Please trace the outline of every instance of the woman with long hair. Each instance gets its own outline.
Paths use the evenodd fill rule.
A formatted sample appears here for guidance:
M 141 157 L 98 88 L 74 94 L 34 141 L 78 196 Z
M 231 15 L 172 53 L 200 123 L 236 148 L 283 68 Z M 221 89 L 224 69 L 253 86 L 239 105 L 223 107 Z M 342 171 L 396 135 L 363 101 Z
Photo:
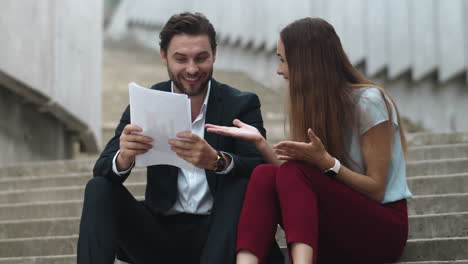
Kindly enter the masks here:
M 280 60 L 277 70 L 289 83 L 289 117 L 290 141 L 283 141 L 271 147 L 256 129 L 238 120 L 233 121 L 234 127 L 218 126 L 207 124 L 207 131 L 243 139 L 251 143 L 261 152 L 267 164 L 258 166 L 251 175 L 238 227 L 237 263 L 264 263 L 279 223 L 284 229 L 290 256 L 295 264 L 306 263 L 362 263 L 377 264 L 397 261 L 401 255 L 407 241 L 408 223 L 406 199 L 412 196 L 406 182 L 405 156 L 406 143 L 397 108 L 384 89 L 366 79 L 350 62 L 333 27 L 321 18 L 304 18 L 291 23 L 281 31 L 277 47 L 277 54 Z

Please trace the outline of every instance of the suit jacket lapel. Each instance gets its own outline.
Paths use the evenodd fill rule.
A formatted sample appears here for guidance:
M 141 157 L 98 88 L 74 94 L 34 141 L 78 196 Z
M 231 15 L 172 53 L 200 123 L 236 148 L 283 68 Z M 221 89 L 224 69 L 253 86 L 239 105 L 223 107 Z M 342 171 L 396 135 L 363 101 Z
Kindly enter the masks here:
M 206 115 L 205 123 L 216 124 L 221 124 L 222 113 L 223 111 L 222 97 L 219 93 L 218 84 L 213 78 L 211 81 L 211 88 L 208 100 L 208 105 Z M 215 196 L 215 192 L 217 183 L 218 175 L 210 170 L 205 170 L 207 179 L 212 195 Z M 213 133 L 208 133 L 205 128 L 204 138 L 213 148 L 218 149 L 219 147 L 219 136 Z

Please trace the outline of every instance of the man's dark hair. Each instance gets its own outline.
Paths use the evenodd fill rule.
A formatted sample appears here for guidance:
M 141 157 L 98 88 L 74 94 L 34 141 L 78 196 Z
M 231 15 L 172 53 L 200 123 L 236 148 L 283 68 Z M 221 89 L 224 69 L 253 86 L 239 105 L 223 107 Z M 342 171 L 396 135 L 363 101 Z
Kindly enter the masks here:
M 204 15 L 200 13 L 195 13 L 186 12 L 174 15 L 173 15 L 163 27 L 160 33 L 160 48 L 166 53 L 169 44 L 173 36 L 181 34 L 185 34 L 194 36 L 197 35 L 207 35 L 210 41 L 211 47 L 213 51 L 215 50 L 217 45 L 216 40 L 216 33 L 212 24 Z

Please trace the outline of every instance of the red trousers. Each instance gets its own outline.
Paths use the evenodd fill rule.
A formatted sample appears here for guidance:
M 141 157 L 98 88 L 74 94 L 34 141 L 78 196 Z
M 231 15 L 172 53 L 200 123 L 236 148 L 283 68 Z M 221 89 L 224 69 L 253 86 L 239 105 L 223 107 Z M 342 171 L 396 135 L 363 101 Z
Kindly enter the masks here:
M 273 240 L 279 223 L 285 231 L 287 244 L 298 242 L 306 243 L 313 248 L 313 263 L 327 264 L 342 263 L 377 264 L 395 262 L 401 255 L 406 243 L 408 231 L 408 220 L 406 200 L 383 204 L 373 201 L 348 187 L 342 183 L 323 174 L 320 170 L 300 162 L 289 161 L 279 167 L 271 165 L 260 165 L 253 171 L 247 191 L 238 228 L 237 250 L 244 249 L 252 251 L 259 259 L 263 263 Z

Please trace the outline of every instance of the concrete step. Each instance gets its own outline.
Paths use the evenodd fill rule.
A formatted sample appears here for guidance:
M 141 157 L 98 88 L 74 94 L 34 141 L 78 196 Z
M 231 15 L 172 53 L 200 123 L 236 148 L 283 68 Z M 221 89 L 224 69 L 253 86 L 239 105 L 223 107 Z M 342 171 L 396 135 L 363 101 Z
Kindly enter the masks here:
M 34 176 L 12 177 L 7 177 L 0 179 L 0 192 L 4 191 L 27 190 L 37 188 L 55 187 L 68 186 L 85 186 L 88 180 L 92 179 L 92 172 L 84 172 L 80 173 L 73 173 L 60 175 L 50 176 Z M 126 183 L 146 182 L 146 169 L 134 169 L 130 175 L 125 182 Z
M 457 174 L 466 173 L 468 170 L 468 158 L 459 158 L 457 159 L 430 160 L 416 161 L 411 161 L 407 163 L 407 177 L 419 176 L 440 175 L 453 174 Z
M 78 236 L 75 235 L 71 236 L 62 236 L 42 237 L 30 238 L 8 239 L 0 239 L 0 257 L 7 257 L 30 256 L 43 256 L 66 255 L 76 254 L 76 247 Z
M 468 260 L 468 237 L 453 237 L 451 238 L 443 238 L 421 239 L 413 239 L 409 240 L 407 244 L 404 252 L 402 258 L 399 260 L 403 262 L 414 261 L 428 261 L 439 260 L 443 261 L 462 260 Z
M 40 237 L 13 239 L 0 239 L 0 257 L 35 256 L 60 255 L 70 255 L 76 253 L 76 244 L 78 236 L 73 235 L 71 236 Z M 453 238 L 414 239 L 409 240 L 406 247 L 401 261 L 422 261 L 438 259 L 444 261 L 459 259 L 468 259 L 468 237 L 455 237 Z M 47 245 L 39 247 L 36 245 Z
M 69 201 L 54 201 L 42 202 L 24 203 L 14 204 L 0 205 L 0 221 L 10 220 L 39 219 L 62 217 L 78 217 L 81 215 L 82 207 L 82 200 L 73 200 Z
M 21 163 L 4 166 L 0 168 L 0 179 L 7 177 L 36 176 L 40 175 L 42 176 L 61 175 L 65 174 L 83 172 L 87 172 L 91 174 L 95 162 L 97 158 L 93 158 L 91 159 L 69 160 L 46 161 L 34 162 Z
M 0 264 L 74 264 L 77 262 L 75 253 L 71 255 L 48 256 L 21 257 L 1 258 L 0 259 Z M 116 264 L 127 264 L 126 262 L 122 262 L 118 260 L 117 260 L 113 263 Z
M 443 261 L 439 261 L 435 260 L 437 261 L 424 261 L 400 262 L 396 264 L 468 264 L 468 260 L 457 260 Z
M 453 193 L 451 194 L 425 195 L 417 195 L 413 196 L 413 199 L 408 199 L 408 214 L 411 215 L 438 214 L 445 213 L 468 212 L 468 193 Z
M 85 186 L 83 185 L 81 186 L 63 186 L 57 187 L 35 188 L 24 190 L 4 191 L 0 192 L 0 205 L 5 204 L 11 204 L 32 202 L 49 201 L 55 201 L 78 200 L 83 199 L 84 195 Z M 129 182 L 124 184 L 131 193 L 135 196 L 143 196 L 145 191 L 146 184 L 145 182 L 137 183 L 133 183 Z
M 464 143 L 462 144 L 457 144 L 435 145 L 422 146 L 414 147 L 410 147 L 408 150 L 408 160 L 414 161 L 423 160 L 448 159 L 460 158 L 464 158 L 468 157 L 468 143 Z
M 43 219 L 35 219 L 13 220 L 0 221 L 0 239 L 22 238 L 50 236 L 68 236 L 78 234 L 80 217 L 70 217 Z M 422 215 L 410 216 L 409 221 L 409 239 L 444 237 L 449 237 L 468 236 L 468 212 L 462 213 L 454 213 L 431 215 Z M 283 236 L 279 233 L 278 238 Z
M 8 220 L 35 219 L 62 217 L 78 217 L 81 215 L 82 203 L 82 199 L 75 199 L 77 200 L 57 201 L 48 201 L 8 204 L 4 204 L 0 205 L 0 221 Z M 415 215 L 462 212 L 468 212 L 468 193 L 463 193 L 459 194 L 425 195 L 414 196 L 414 198 L 409 200 L 408 205 L 408 211 L 409 215 Z M 143 199 L 143 196 L 135 196 L 139 199 Z
M 467 262 L 468 258 L 468 237 L 458 237 L 454 238 L 445 238 L 423 239 L 414 239 L 408 240 L 405 250 L 400 260 L 399 264 L 417 264 L 456 263 L 458 264 Z M 288 254 L 287 250 L 282 242 L 280 240 L 281 248 L 284 255 Z M 287 264 L 291 264 L 288 260 Z
M 468 193 L 468 173 L 464 173 L 460 174 L 443 175 L 431 176 L 426 176 L 408 177 L 407 182 L 411 192 L 415 195 L 444 194 L 455 193 Z
M 435 238 L 460 237 L 468 237 L 468 212 L 464 212 L 460 213 L 433 214 L 421 215 L 415 215 L 409 217 L 409 239 Z
M 35 219 L 60 218 L 67 217 L 77 217 L 81 216 L 82 208 L 82 199 L 78 200 L 60 201 L 53 201 L 31 202 L 27 203 L 7 204 L 0 205 L 0 221 L 16 220 Z M 136 200 L 141 200 L 145 197 L 141 196 L 136 196 Z
M 71 254 L 69 255 L 62 255 L 44 256 L 22 257 L 14 257 L 0 258 L 0 264 L 72 264 L 76 263 L 76 258 L 75 254 Z
M 407 145 L 412 146 L 437 145 L 449 144 L 468 143 L 468 132 L 458 132 L 452 133 L 454 132 L 442 133 L 429 133 L 425 132 L 423 133 L 415 133 L 407 134 L 407 140 L 409 144 Z
M 40 237 L 63 236 L 77 235 L 79 232 L 79 227 L 80 217 L 65 217 L 63 218 L 37 219 L 14 220 L 0 221 L 0 239 L 28 238 L 33 237 Z

